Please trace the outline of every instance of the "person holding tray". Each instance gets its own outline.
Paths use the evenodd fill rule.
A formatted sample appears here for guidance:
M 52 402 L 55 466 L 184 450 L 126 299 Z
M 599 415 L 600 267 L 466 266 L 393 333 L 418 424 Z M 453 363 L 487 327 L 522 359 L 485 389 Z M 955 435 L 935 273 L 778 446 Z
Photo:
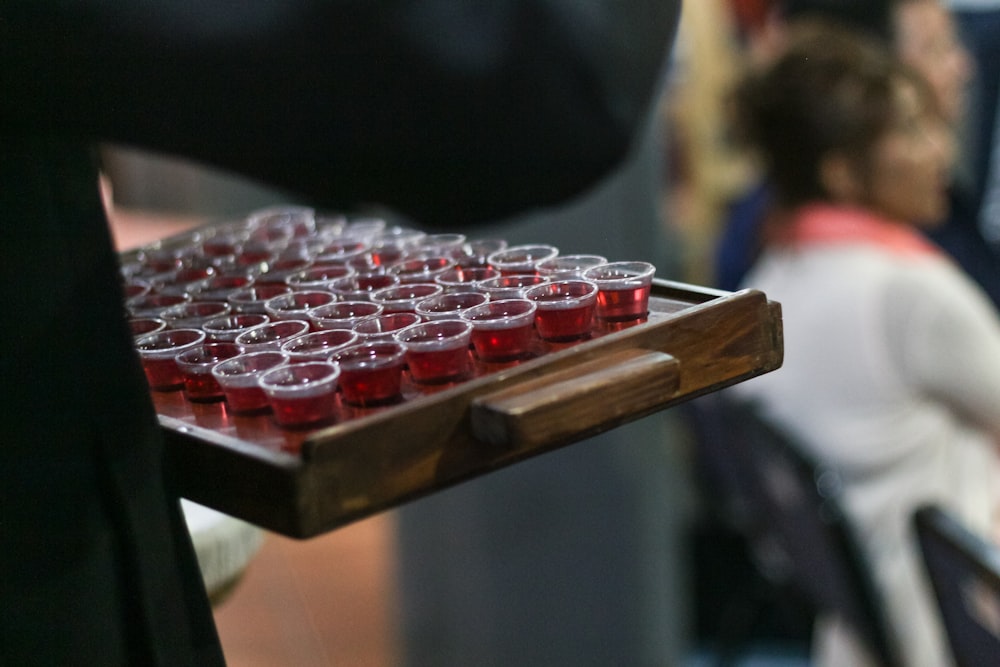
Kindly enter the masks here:
M 738 94 L 743 128 L 760 153 L 785 215 L 768 223 L 764 250 L 743 285 L 763 290 L 782 305 L 785 340 L 785 363 L 780 371 L 731 388 L 731 395 L 748 401 L 822 463 L 836 468 L 844 484 L 845 507 L 884 600 L 900 665 L 937 667 L 951 663 L 911 528 L 912 512 L 922 503 L 933 502 L 949 508 L 984 535 L 995 535 L 1000 499 L 1000 409 L 1000 318 L 984 291 L 920 231 L 944 218 L 954 142 L 926 81 L 879 46 L 828 26 L 798 35 L 775 63 L 747 79 Z M 822 618 L 816 636 L 815 665 L 873 665 L 847 628 L 834 619 Z
M 225 663 L 164 454 L 159 428 L 125 319 L 118 264 L 102 207 L 93 148 L 101 141 L 128 144 L 209 163 L 309 197 L 313 204 L 345 209 L 371 201 L 387 205 L 427 225 L 461 225 L 561 203 L 592 186 L 621 161 L 644 118 L 668 55 L 680 1 L 616 3 L 493 2 L 487 6 L 446 2 L 355 3 L 307 1 L 242 3 L 237 13 L 224 2 L 163 2 L 138 6 L 93 0 L 71 3 L 13 0 L 0 8 L 0 272 L 0 304 L 6 314 L 0 370 L 4 416 L 0 472 L 0 652 L 10 664 L 207 666 Z

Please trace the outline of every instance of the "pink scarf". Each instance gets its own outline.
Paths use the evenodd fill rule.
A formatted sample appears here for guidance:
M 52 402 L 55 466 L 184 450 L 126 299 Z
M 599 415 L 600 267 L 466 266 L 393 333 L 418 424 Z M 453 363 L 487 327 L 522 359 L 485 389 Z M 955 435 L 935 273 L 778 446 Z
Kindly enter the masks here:
M 786 223 L 775 225 L 770 231 L 769 241 L 776 244 L 801 247 L 817 245 L 864 244 L 880 247 L 894 254 L 913 256 L 927 256 L 943 257 L 942 251 L 911 225 L 880 216 L 860 208 L 838 206 L 827 204 L 810 204 L 797 209 Z

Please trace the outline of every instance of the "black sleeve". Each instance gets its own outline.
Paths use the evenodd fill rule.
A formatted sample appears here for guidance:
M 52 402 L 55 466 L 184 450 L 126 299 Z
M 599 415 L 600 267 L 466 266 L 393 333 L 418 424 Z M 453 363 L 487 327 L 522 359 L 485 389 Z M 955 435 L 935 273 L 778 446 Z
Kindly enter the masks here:
M 5 0 L 0 13 L 0 132 L 56 132 L 131 145 L 191 158 L 303 194 L 317 204 L 344 207 L 367 203 L 385 204 L 428 224 L 459 224 L 493 218 L 559 202 L 584 190 L 622 160 L 649 109 L 673 38 L 680 0 L 489 0 L 365 0 L 160 0 Z

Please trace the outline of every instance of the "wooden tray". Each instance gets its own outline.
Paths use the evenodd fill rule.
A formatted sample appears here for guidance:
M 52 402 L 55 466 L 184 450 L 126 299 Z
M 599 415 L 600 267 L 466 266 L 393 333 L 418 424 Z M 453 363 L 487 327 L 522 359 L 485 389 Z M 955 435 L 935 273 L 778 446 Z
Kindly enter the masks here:
M 279 429 L 269 416 L 243 417 L 228 414 L 223 403 L 191 404 L 178 392 L 152 394 L 166 438 L 168 459 L 178 479 L 182 496 L 284 535 L 301 538 L 314 536 L 430 493 L 585 438 L 694 397 L 779 368 L 783 352 L 780 307 L 755 290 L 729 293 L 656 279 L 647 322 L 559 350 L 427 394 L 414 396 L 398 405 L 355 415 L 333 426 L 308 432 Z

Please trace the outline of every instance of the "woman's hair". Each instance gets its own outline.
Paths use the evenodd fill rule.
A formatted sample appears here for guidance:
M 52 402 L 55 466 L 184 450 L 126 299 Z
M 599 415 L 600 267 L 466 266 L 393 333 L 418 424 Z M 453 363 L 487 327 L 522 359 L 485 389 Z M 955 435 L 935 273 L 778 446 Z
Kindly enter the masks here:
M 780 204 L 794 206 L 808 201 L 830 199 L 820 179 L 820 165 L 825 156 L 836 153 L 844 155 L 863 170 L 868 163 L 872 148 L 891 126 L 895 117 L 895 88 L 901 76 L 912 77 L 885 47 L 844 29 L 828 25 L 806 25 L 792 35 L 785 51 L 775 62 L 760 72 L 748 74 L 736 91 L 736 123 L 744 139 L 758 149 Z

